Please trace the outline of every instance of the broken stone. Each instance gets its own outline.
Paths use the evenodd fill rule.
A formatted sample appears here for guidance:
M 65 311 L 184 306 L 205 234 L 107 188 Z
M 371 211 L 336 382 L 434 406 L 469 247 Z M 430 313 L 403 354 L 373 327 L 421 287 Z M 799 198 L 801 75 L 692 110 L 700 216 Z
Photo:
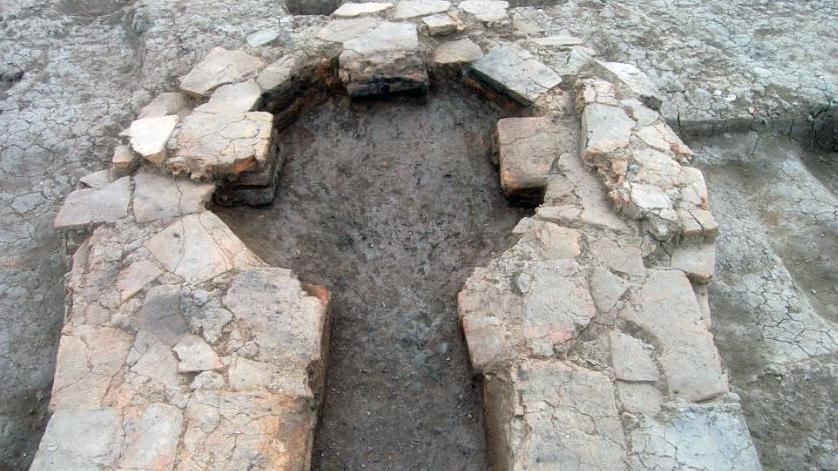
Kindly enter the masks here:
M 495 23 L 504 21 L 509 19 L 507 12 L 509 5 L 508 1 L 498 0 L 465 0 L 458 3 L 458 8 L 474 16 L 480 21 L 486 23 Z
M 629 289 L 630 283 L 607 270 L 597 267 L 595 267 L 593 273 L 591 280 L 591 293 L 595 304 L 600 313 L 604 314 L 610 312 L 626 291 Z
M 265 112 L 246 112 L 248 113 L 226 114 L 194 113 L 185 118 L 177 139 L 177 149 L 174 156 L 167 161 L 167 168 L 176 174 L 188 174 L 194 179 L 207 179 L 234 178 L 243 171 L 263 168 L 273 157 L 271 142 L 273 133 L 273 115 Z
M 451 7 L 451 2 L 440 0 L 402 0 L 397 3 L 394 15 L 394 19 L 408 19 L 447 11 Z
M 713 239 L 718 235 L 719 226 L 711 212 L 707 210 L 696 208 L 690 209 L 679 209 L 678 214 L 679 220 L 683 228 L 682 235 L 686 240 L 703 239 Z
M 279 30 L 273 29 L 266 29 L 258 31 L 247 36 L 246 41 L 249 46 L 254 48 L 264 46 L 269 44 L 277 40 L 279 36 Z
M 146 241 L 144 245 L 167 270 L 183 278 L 192 285 L 206 281 L 235 268 L 240 268 L 263 264 L 232 232 L 214 213 L 206 212 L 188 215 L 177 220 L 165 229 Z
M 81 229 L 93 224 L 114 222 L 127 216 L 130 199 L 130 177 L 123 177 L 98 189 L 87 188 L 74 191 L 68 195 L 56 216 L 54 227 L 58 230 L 70 230 Z
M 507 197 L 536 202 L 541 200 L 548 176 L 556 160 L 567 146 L 567 142 L 563 143 L 565 130 L 557 123 L 546 117 L 537 118 L 509 118 L 498 120 L 497 131 L 499 147 L 499 169 L 502 188 Z
M 662 394 L 651 384 L 616 381 L 617 389 L 620 401 L 624 409 L 629 412 L 637 414 L 644 414 L 650 417 L 654 417 L 660 411 L 662 402 Z
M 443 43 L 434 50 L 433 62 L 437 64 L 457 64 L 470 63 L 480 59 L 483 55 L 482 51 L 479 46 L 466 37 L 459 40 Z
M 712 278 L 715 270 L 716 252 L 716 246 L 711 242 L 706 244 L 692 245 L 678 245 L 672 254 L 670 264 L 671 268 L 683 271 L 688 277 L 692 281 L 696 283 L 708 283 Z
M 308 295 L 288 270 L 268 267 L 244 270 L 234 277 L 231 286 L 223 300 L 224 305 L 233 313 L 237 322 L 248 326 L 252 336 L 251 341 L 256 352 L 251 359 L 273 364 L 281 374 L 274 375 L 283 378 L 283 384 L 279 386 L 287 393 L 304 396 L 320 389 L 325 372 L 325 360 L 322 345 L 327 324 L 327 305 L 320 299 Z M 235 379 L 239 385 L 250 384 L 240 376 Z M 242 363 L 239 367 L 244 368 L 253 365 Z
M 339 74 L 351 97 L 359 97 L 408 92 L 426 92 L 429 85 L 427 72 L 420 54 L 418 39 L 415 25 L 408 23 L 383 23 L 371 31 L 344 43 L 344 49 L 339 58 L 340 67 Z
M 164 344 L 170 347 L 174 346 L 187 331 L 187 325 L 180 308 L 180 287 L 176 285 L 161 285 L 149 289 L 142 306 L 137 323 L 137 327 L 154 335 Z
M 559 226 L 553 223 L 543 221 L 533 220 L 533 227 L 525 233 L 514 247 L 504 254 L 504 257 L 513 257 L 525 260 L 553 260 L 574 258 L 579 255 L 581 251 L 579 243 L 581 236 L 578 231 Z
M 132 384 L 127 387 L 131 396 L 136 397 L 137 395 L 147 397 L 154 394 L 158 385 L 168 391 L 172 390 L 178 386 L 178 362 L 171 349 L 171 344 L 167 345 L 156 336 L 144 330 L 140 330 L 137 334 L 132 348 L 129 352 L 126 363 L 129 367 L 130 373 L 142 377 L 139 388 L 133 387 L 130 375 L 126 375 L 123 385 Z
M 52 410 L 79 408 L 95 408 L 104 406 L 103 400 L 111 385 L 111 381 L 123 366 L 131 344 L 131 337 L 120 329 L 105 327 L 77 326 L 73 332 L 62 335 L 58 350 L 55 376 L 50 404 Z
M 153 99 L 149 104 L 142 108 L 137 119 L 153 117 L 159 117 L 178 114 L 187 104 L 187 99 L 181 92 L 164 92 Z
M 150 172 L 140 172 L 134 177 L 135 183 L 133 210 L 137 222 L 144 222 L 181 216 L 196 212 L 203 211 L 215 189 L 215 185 L 211 183 L 198 183 Z
M 177 355 L 180 361 L 178 368 L 178 372 L 192 372 L 221 369 L 224 366 L 217 354 L 213 351 L 212 347 L 201 338 L 194 335 L 188 334 L 183 336 L 177 344 L 173 348 Z
M 341 5 L 333 14 L 333 16 L 340 17 L 354 17 L 378 13 L 386 10 L 392 8 L 393 3 L 387 2 L 350 3 L 352 2 Z
M 527 51 L 518 46 L 512 45 L 503 45 L 495 48 L 481 59 L 473 64 L 470 70 L 475 77 L 500 92 L 504 93 L 527 107 L 545 93 L 561 83 L 561 77 L 548 67 L 537 60 Z
M 180 88 L 191 95 L 206 96 L 216 88 L 225 84 L 239 82 L 255 75 L 264 65 L 261 59 L 249 55 L 242 51 L 232 51 L 219 47 L 214 47 L 201 62 L 200 62 L 186 75 L 180 78 Z
M 646 271 L 642 257 L 642 252 L 640 248 L 628 245 L 624 247 L 620 247 L 617 243 L 610 239 L 597 239 L 588 246 L 592 256 L 603 263 L 609 268 L 614 271 L 632 276 L 639 277 L 645 275 Z
M 97 470 L 113 466 L 120 453 L 123 441 L 122 417 L 118 410 L 112 408 L 90 409 L 78 409 L 69 408 L 56 410 L 52 415 L 46 428 L 37 453 L 29 470 L 44 471 L 62 469 L 85 470 Z
M 527 360 L 511 372 L 510 379 L 498 378 L 485 383 L 488 437 L 491 469 L 532 470 L 596 469 L 607 470 L 627 470 L 625 441 L 614 397 L 613 387 L 606 375 L 555 361 Z
M 585 138 L 584 157 L 588 159 L 620 149 L 628 146 L 635 123 L 621 108 L 594 103 L 586 106 L 582 115 L 582 134 Z
M 682 272 L 671 270 L 649 270 L 649 275 L 642 288 L 630 294 L 632 302 L 623 309 L 620 315 L 652 336 L 660 347 L 657 357 L 666 378 L 670 396 L 683 398 L 689 401 L 699 401 L 709 399 L 727 391 L 727 382 L 721 368 L 721 360 L 702 316 L 690 283 Z
M 80 178 L 79 182 L 87 188 L 100 189 L 102 188 L 111 182 L 110 173 L 108 170 L 102 170 L 92 173 Z
M 320 30 L 316 35 L 320 40 L 343 43 L 361 35 L 369 32 L 380 23 L 379 19 L 372 17 L 361 17 L 363 18 L 343 19 L 338 19 L 331 22 Z
M 618 331 L 611 331 L 609 335 L 612 363 L 616 379 L 625 381 L 656 382 L 659 376 L 657 368 L 651 356 L 654 349 L 642 341 Z
M 537 38 L 530 38 L 529 41 L 543 47 L 551 47 L 559 49 L 563 49 L 570 48 L 574 46 L 582 45 L 585 41 L 583 39 L 566 35 L 555 35 L 557 36 L 552 36 Z
M 605 78 L 613 81 L 618 84 L 618 89 L 622 89 L 624 95 L 637 97 L 645 105 L 654 110 L 659 110 L 663 100 L 663 95 L 649 78 L 649 77 L 633 65 L 614 62 L 595 61 L 591 63 L 598 66 L 597 72 Z
M 131 173 L 138 163 L 138 156 L 133 152 L 129 146 L 125 145 L 116 145 L 111 161 L 113 174 L 117 178 L 125 176 Z
M 225 388 L 225 381 L 222 375 L 213 371 L 205 371 L 196 375 L 196 376 L 190 386 L 190 390 L 219 390 Z
M 183 415 L 180 409 L 170 404 L 157 403 L 138 408 L 125 415 L 123 426 L 125 447 L 122 452 L 118 465 L 120 469 L 172 469 L 175 464 L 177 449 L 183 422 Z
M 166 145 L 174 130 L 179 120 L 177 115 L 153 117 L 139 119 L 132 122 L 128 131 L 130 138 L 130 147 L 137 153 L 149 161 L 156 165 L 160 165 L 166 160 Z
M 636 469 L 689 469 L 758 471 L 762 469 L 757 453 L 738 405 L 734 403 L 701 405 L 691 404 L 668 404 L 657 418 L 643 417 L 630 434 L 631 457 Z
M 442 13 L 444 14 L 437 14 L 424 17 L 422 20 L 428 29 L 428 34 L 431 36 L 444 36 L 456 33 L 459 27 L 459 23 L 453 19 L 450 15 Z
M 155 263 L 142 259 L 133 263 L 119 272 L 116 281 L 116 286 L 120 293 L 121 300 L 125 301 L 141 290 L 150 283 L 160 276 L 163 272 Z
M 299 73 L 302 68 L 303 58 L 302 54 L 290 54 L 282 57 L 269 65 L 262 70 L 256 79 L 258 86 L 267 93 L 274 94 L 282 94 L 291 91 L 292 86 Z
M 261 95 L 261 88 L 253 79 L 245 82 L 233 84 L 224 85 L 216 89 L 212 94 L 208 103 L 198 106 L 195 110 L 196 112 L 215 113 L 224 113 L 231 114 L 252 111 L 255 107 Z
M 231 387 L 235 391 L 250 391 L 268 389 L 277 373 L 272 364 L 252 360 L 236 355 L 232 359 L 228 375 Z

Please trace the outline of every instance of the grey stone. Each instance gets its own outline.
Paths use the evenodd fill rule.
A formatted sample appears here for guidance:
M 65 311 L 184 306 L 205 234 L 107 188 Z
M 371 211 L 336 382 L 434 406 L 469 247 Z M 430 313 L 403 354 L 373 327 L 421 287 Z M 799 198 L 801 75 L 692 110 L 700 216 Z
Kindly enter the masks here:
M 330 15 L 337 9 L 340 4 L 340 0 L 288 0 L 286 3 L 286 7 L 291 14 L 298 15 Z
M 615 384 L 618 392 L 619 398 L 624 410 L 634 414 L 644 414 L 650 417 L 654 417 L 661 409 L 663 399 L 660 391 L 651 384 L 616 381 Z
M 543 47 L 549 47 L 561 49 L 570 48 L 574 46 L 582 45 L 585 41 L 583 39 L 567 35 L 557 35 L 553 36 L 530 38 L 529 41 Z
M 360 17 L 362 18 L 342 19 L 338 19 L 333 21 L 318 31 L 316 37 L 322 40 L 342 43 L 369 32 L 381 22 L 378 18 L 370 17 Z
M 123 440 L 122 418 L 118 410 L 110 408 L 100 409 L 61 409 L 54 412 L 44 433 L 40 447 L 30 470 L 41 471 L 61 469 L 82 470 L 98 470 L 114 465 L 119 455 Z
M 431 36 L 444 36 L 452 34 L 458 31 L 460 24 L 452 18 L 449 14 L 442 13 L 424 17 L 422 20 L 428 30 L 428 34 Z
M 99 189 L 82 189 L 74 191 L 68 195 L 55 218 L 54 227 L 59 230 L 71 230 L 84 228 L 90 225 L 116 221 L 127 216 L 130 199 L 130 177 L 123 177 Z
M 120 301 L 126 301 L 144 288 L 162 274 L 163 270 L 156 264 L 146 259 L 141 259 L 135 261 L 120 271 L 117 276 L 116 281 L 116 288 L 120 291 Z
M 480 21 L 486 23 L 495 23 L 508 20 L 507 10 L 509 7 L 509 2 L 502 0 L 465 0 L 458 3 L 458 8 L 474 16 Z
M 158 117 L 177 114 L 187 106 L 188 100 L 181 92 L 165 92 L 160 94 L 156 97 L 140 111 L 137 119 L 153 117 Z
M 187 323 L 181 312 L 180 302 L 181 298 L 180 287 L 176 285 L 160 285 L 149 289 L 139 314 L 138 327 L 153 334 L 166 345 L 170 347 L 174 346 L 187 331 Z
M 614 369 L 615 377 L 619 380 L 627 381 L 656 382 L 659 377 L 658 369 L 652 358 L 653 348 L 642 341 L 618 331 L 611 331 L 609 335 L 612 363 Z
M 135 218 L 139 223 L 181 216 L 204 210 L 215 188 L 214 183 L 199 183 L 151 172 L 140 172 L 134 178 L 135 186 L 133 207 Z
M 591 293 L 595 304 L 599 312 L 604 314 L 610 312 L 628 289 L 631 284 L 625 280 L 605 269 L 597 267 L 595 267 L 591 279 Z
M 106 186 L 112 181 L 109 170 L 101 170 L 96 172 L 89 174 L 81 178 L 79 182 L 87 188 L 100 189 Z
M 247 36 L 246 41 L 250 47 L 261 47 L 272 43 L 278 39 L 280 31 L 276 29 L 265 29 L 253 33 Z
M 601 262 L 614 271 L 637 277 L 645 275 L 646 271 L 642 257 L 642 251 L 638 247 L 627 244 L 622 247 L 610 239 L 602 238 L 594 241 L 589 245 L 589 249 L 593 257 Z
M 394 14 L 394 19 L 408 19 L 447 11 L 452 6 L 450 2 L 442 0 L 402 0 L 397 2 Z
M 663 102 L 663 95 L 649 77 L 641 71 L 635 66 L 629 64 L 614 62 L 595 61 L 594 63 L 599 66 L 597 72 L 605 76 L 604 78 L 613 80 L 618 84 L 618 88 L 623 88 L 628 96 L 635 96 L 648 107 L 655 110 L 659 109 Z
M 507 197 L 538 202 L 541 198 L 554 162 L 557 161 L 562 152 L 573 146 L 573 140 L 566 137 L 568 130 L 548 117 L 538 117 L 534 118 L 509 118 L 498 120 L 497 131 L 499 150 L 499 167 L 501 186 Z
M 518 46 L 512 45 L 498 46 L 481 59 L 472 65 L 471 72 L 475 76 L 497 90 L 507 94 L 524 105 L 529 105 L 545 93 L 561 83 L 561 77 L 548 67 L 537 60 L 527 51 Z
M 582 135 L 584 140 L 584 157 L 588 159 L 620 149 L 625 148 L 630 143 L 631 132 L 635 126 L 635 121 L 628 116 L 622 109 L 617 107 L 594 103 L 586 106 L 582 115 Z
M 695 245 L 680 245 L 676 247 L 671 256 L 670 262 L 670 266 L 675 269 L 683 271 L 691 281 L 698 283 L 708 283 L 712 278 L 715 271 L 716 253 L 716 246 L 713 242 Z
M 180 409 L 172 405 L 160 403 L 154 403 L 140 409 L 138 418 L 135 414 L 126 415 L 123 424 L 125 446 L 118 464 L 121 469 L 172 469 L 176 462 L 176 454 L 183 423 L 183 415 Z
M 360 97 L 408 92 L 426 92 L 430 84 L 424 62 L 420 54 L 418 39 L 415 25 L 408 23 L 382 23 L 370 32 L 361 35 L 344 43 L 344 50 L 340 55 L 340 66 L 339 75 L 351 97 Z
M 117 145 L 114 149 L 113 155 L 111 161 L 113 175 L 118 178 L 130 174 L 139 162 L 139 156 L 131 150 L 130 146 L 124 145 Z
M 448 64 L 464 64 L 473 62 L 481 58 L 483 54 L 479 46 L 466 37 L 458 40 L 442 43 L 435 49 L 433 57 L 433 62 L 437 64 L 447 65 Z
M 232 51 L 219 47 L 214 47 L 201 62 L 200 62 L 186 75 L 180 78 L 180 88 L 191 95 L 206 96 L 216 88 L 225 84 L 238 82 L 246 79 L 255 76 L 264 65 L 260 59 L 241 51 Z
M 177 355 L 180 361 L 178 368 L 178 372 L 194 372 L 219 369 L 224 366 L 219 357 L 215 352 L 210 345 L 205 342 L 202 338 L 191 334 L 188 334 L 181 337 L 179 341 L 173 348 Z
M 212 94 L 208 102 L 195 108 L 195 112 L 235 114 L 251 111 L 256 107 L 262 92 L 260 86 L 253 80 L 234 84 L 224 85 L 216 89 Z

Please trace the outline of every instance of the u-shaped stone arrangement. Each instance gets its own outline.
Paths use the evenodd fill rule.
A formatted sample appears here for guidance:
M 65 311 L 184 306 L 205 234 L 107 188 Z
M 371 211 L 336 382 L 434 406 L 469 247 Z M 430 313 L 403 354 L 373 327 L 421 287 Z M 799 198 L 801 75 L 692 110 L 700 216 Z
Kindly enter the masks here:
M 277 147 L 277 122 L 293 118 L 307 99 L 306 88 L 333 90 L 358 98 L 405 93 L 426 94 L 435 80 L 460 80 L 500 106 L 523 116 L 501 119 L 496 126 L 501 186 L 509 198 L 541 204 L 514 229 L 519 242 L 473 273 L 458 297 L 459 313 L 474 370 L 482 375 L 489 458 L 494 470 L 624 469 L 761 469 L 735 394 L 731 394 L 712 335 L 706 285 L 713 275 L 716 225 L 701 172 L 688 166 L 692 153 L 658 113 L 663 98 L 643 73 L 631 65 L 600 61 L 580 37 L 556 36 L 510 41 L 485 32 L 508 29 L 507 1 L 466 0 L 455 7 L 442 0 L 406 0 L 396 3 L 345 4 L 295 50 L 266 63 L 259 52 L 270 47 L 254 37 L 248 50 L 214 49 L 179 81 L 179 90 L 158 95 L 124 132 L 125 144 L 114 149 L 112 168 L 86 176 L 67 198 L 54 223 L 75 250 L 67 285 L 67 307 L 50 406 L 53 414 L 31 469 L 308 470 L 327 362 L 330 294 L 325 287 L 301 284 L 288 269 L 265 266 L 206 205 L 212 197 L 220 204 L 270 204 L 282 165 Z M 562 68 L 544 64 L 545 51 L 565 57 Z

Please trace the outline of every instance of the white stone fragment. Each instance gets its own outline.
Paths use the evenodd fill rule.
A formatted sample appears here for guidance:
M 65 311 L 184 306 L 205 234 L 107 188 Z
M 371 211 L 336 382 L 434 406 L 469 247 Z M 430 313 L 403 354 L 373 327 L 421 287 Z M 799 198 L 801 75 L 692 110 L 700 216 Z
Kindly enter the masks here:
M 224 366 L 220 359 L 209 344 L 206 343 L 202 338 L 195 335 L 188 334 L 182 337 L 180 341 L 173 348 L 177 355 L 180 361 L 178 368 L 178 372 L 192 372 L 221 369 Z
M 354 3 L 350 2 L 342 5 L 333 13 L 333 16 L 348 18 L 378 13 L 386 10 L 392 8 L 393 4 L 394 3 L 386 2 Z
M 180 79 L 180 88 L 191 95 L 206 96 L 217 87 L 225 84 L 238 82 L 255 75 L 264 65 L 261 59 L 252 56 L 242 51 L 232 51 L 219 47 L 214 47 L 204 59 L 200 62 L 186 75 Z
M 397 3 L 394 15 L 395 19 L 407 19 L 419 17 L 432 14 L 445 12 L 451 7 L 451 3 L 443 0 L 402 0 Z
M 169 115 L 156 117 L 142 118 L 132 122 L 128 131 L 130 138 L 130 144 L 132 149 L 146 159 L 156 165 L 160 165 L 166 160 L 166 145 L 174 130 L 179 120 L 178 115 Z
M 480 21 L 486 23 L 494 23 L 508 20 L 507 10 L 509 7 L 509 2 L 502 0 L 464 0 L 458 4 L 458 8 L 474 16 Z

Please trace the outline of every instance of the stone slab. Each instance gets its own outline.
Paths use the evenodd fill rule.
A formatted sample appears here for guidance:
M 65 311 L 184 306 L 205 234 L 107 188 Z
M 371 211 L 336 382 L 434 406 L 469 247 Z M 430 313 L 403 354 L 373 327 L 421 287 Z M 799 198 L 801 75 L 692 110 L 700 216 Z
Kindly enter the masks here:
M 127 217 L 130 200 L 130 177 L 123 177 L 98 189 L 88 188 L 76 190 L 68 195 L 56 216 L 54 223 L 54 227 L 59 230 L 70 230 L 81 229 L 92 225 L 111 222 Z
M 189 94 L 199 96 L 208 96 L 213 90 L 222 85 L 239 82 L 248 78 L 255 76 L 264 65 L 261 59 L 250 55 L 242 51 L 232 51 L 219 47 L 212 48 L 205 58 L 200 62 L 186 75 L 180 78 L 180 89 Z
M 548 91 L 561 83 L 561 77 L 554 71 L 539 61 L 530 53 L 519 46 L 511 45 L 503 45 L 495 48 L 478 61 L 473 64 L 470 70 L 473 76 L 486 83 L 491 87 L 508 95 L 523 105 L 528 106 Z

